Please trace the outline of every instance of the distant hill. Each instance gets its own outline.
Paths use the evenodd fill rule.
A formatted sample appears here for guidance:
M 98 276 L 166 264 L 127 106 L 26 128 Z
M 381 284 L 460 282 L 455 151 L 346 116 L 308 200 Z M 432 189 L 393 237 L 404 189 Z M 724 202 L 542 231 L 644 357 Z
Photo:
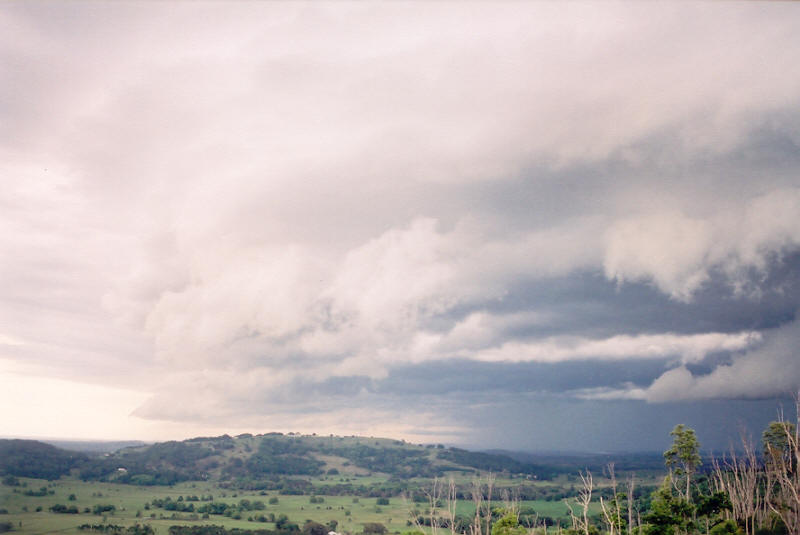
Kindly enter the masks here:
M 280 488 L 287 492 L 303 492 L 304 481 L 298 476 L 380 474 L 390 479 L 405 480 L 414 477 L 433 477 L 456 471 L 471 473 L 481 471 L 503 472 L 538 479 L 549 479 L 561 473 L 562 469 L 516 459 L 504 454 L 474 452 L 457 448 L 416 445 L 392 439 L 357 437 L 316 436 L 271 433 L 263 435 L 204 437 L 145 445 L 136 445 L 108 453 L 91 455 L 69 451 L 36 441 L 0 440 L 0 475 L 8 475 L 53 478 L 73 471 L 82 478 L 89 480 L 111 480 L 123 483 L 150 485 L 163 485 L 190 480 L 212 480 L 257 488 Z
M 0 475 L 6 475 L 50 479 L 56 479 L 63 475 L 68 474 L 70 470 L 89 461 L 87 456 L 80 453 L 64 450 L 42 442 L 31 440 L 0 440 Z
M 194 438 L 180 442 L 169 442 L 120 450 L 95 463 L 82 473 L 89 477 L 113 477 L 123 482 L 164 484 L 184 480 L 211 479 L 221 481 L 253 481 L 274 480 L 279 476 L 355 475 L 378 474 L 397 479 L 441 476 L 450 471 L 474 472 L 484 471 L 506 472 L 546 479 L 557 475 L 560 470 L 518 461 L 507 456 L 473 452 L 460 449 L 417 445 L 390 439 L 358 437 L 327 437 L 271 433 L 264 435 L 248 435 Z
M 571 473 L 587 469 L 594 472 L 602 472 L 612 461 L 617 471 L 651 471 L 664 472 L 664 454 L 657 452 L 627 452 L 622 454 L 618 453 L 579 453 L 575 452 L 565 453 L 550 452 L 546 453 L 536 453 L 501 450 L 488 450 L 487 452 L 495 455 L 506 456 L 522 463 L 548 466 L 552 468 Z
M 57 447 L 66 450 L 82 452 L 91 454 L 94 453 L 111 453 L 124 448 L 142 446 L 148 443 L 141 441 L 90 441 L 68 440 L 59 440 L 41 439 L 40 441 Z

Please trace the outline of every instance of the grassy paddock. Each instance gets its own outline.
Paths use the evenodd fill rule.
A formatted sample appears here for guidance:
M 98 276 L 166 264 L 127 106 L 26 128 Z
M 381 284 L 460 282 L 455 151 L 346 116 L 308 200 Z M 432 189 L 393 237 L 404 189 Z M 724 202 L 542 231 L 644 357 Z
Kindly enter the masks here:
M 390 497 L 388 505 L 377 505 L 377 498 L 319 495 L 323 503 L 312 503 L 309 495 L 281 495 L 274 491 L 266 492 L 224 489 L 210 482 L 188 482 L 169 486 L 137 486 L 112 483 L 88 482 L 67 478 L 53 481 L 19 478 L 25 486 L 15 487 L 0 485 L 0 509 L 8 509 L 8 514 L 0 514 L 0 522 L 12 522 L 15 530 L 10 533 L 31 534 L 60 533 L 70 534 L 85 533 L 76 528 L 82 524 L 108 523 L 125 526 L 141 523 L 151 525 L 156 533 L 166 535 L 170 526 L 178 524 L 210 524 L 223 525 L 227 528 L 258 529 L 274 529 L 274 523 L 251 521 L 247 517 L 287 515 L 290 522 L 302 527 L 307 519 L 326 524 L 334 519 L 338 524 L 337 531 L 356 534 L 362 531 L 364 522 L 383 523 L 391 533 L 400 533 L 412 529 L 407 523 L 411 518 L 410 509 L 416 509 L 423 513 L 427 507 L 422 503 L 407 503 L 402 497 Z M 241 520 L 214 514 L 206 520 L 198 513 L 196 519 L 191 518 L 192 513 L 170 511 L 146 505 L 168 497 L 173 501 L 190 496 L 206 497 L 213 496 L 213 501 L 233 505 L 244 499 L 264 502 L 265 510 L 243 511 Z M 563 501 L 520 501 L 520 507 L 533 509 L 540 517 L 563 518 L 568 512 Z M 560 478 L 553 481 L 524 481 L 524 483 L 540 486 L 568 488 L 575 485 L 574 479 Z M 458 500 L 457 515 L 473 517 L 475 509 L 471 500 Z M 367 485 L 387 480 L 376 474 L 368 476 L 351 476 L 353 483 Z M 79 514 L 52 513 L 49 508 L 56 504 L 78 507 Z M 115 511 L 99 515 L 90 512 L 96 505 L 114 505 Z M 510 486 L 522 483 L 522 479 L 498 479 L 495 485 Z M 23 491 L 36 490 L 46 487 L 46 496 L 24 496 Z M 431 480 L 418 479 L 413 482 L 421 488 L 430 487 Z M 608 481 L 595 476 L 596 487 L 608 486 Z M 502 496 L 494 495 L 493 506 L 503 507 Z M 457 478 L 457 483 L 467 483 L 473 479 L 465 475 Z M 199 508 L 210 501 L 188 502 Z M 279 503 L 269 505 L 269 499 L 276 497 Z M 592 504 L 592 513 L 599 513 L 597 504 Z M 327 482 L 338 481 L 339 476 L 327 478 Z M 320 482 L 326 482 L 323 478 L 313 478 Z
M 49 533 L 84 533 L 76 529 L 81 524 L 111 523 L 126 526 L 139 522 L 151 525 L 157 533 L 166 534 L 169 526 L 177 524 L 214 524 L 232 528 L 255 529 L 273 529 L 275 523 L 248 521 L 246 517 L 272 513 L 288 515 L 289 521 L 301 526 L 309 519 L 323 524 L 336 519 L 339 530 L 355 533 L 362 531 L 362 524 L 366 522 L 381 522 L 392 532 L 407 530 L 408 509 L 401 498 L 391 498 L 389 505 L 377 506 L 375 498 L 344 496 L 321 496 L 323 503 L 310 503 L 310 496 L 286 496 L 271 492 L 263 495 L 255 491 L 236 491 L 201 482 L 177 484 L 171 487 L 151 486 L 136 486 L 108 483 L 86 482 L 70 479 L 54 481 L 21 478 L 27 487 L 0 486 L 0 508 L 7 509 L 9 513 L 0 515 L 0 522 L 12 522 L 16 533 L 40 534 Z M 155 499 L 171 498 L 175 502 L 181 495 L 185 498 L 192 495 L 201 496 L 213 495 L 214 502 L 223 502 L 233 505 L 244 499 L 264 502 L 264 511 L 243 512 L 241 521 L 219 515 L 210 515 L 209 519 L 189 520 L 191 513 L 176 513 L 151 506 L 149 510 L 144 507 Z M 78 507 L 80 514 L 56 514 L 48 510 L 55 504 Z M 100 516 L 82 511 L 106 504 L 115 506 L 115 511 Z M 21 493 L 27 490 L 38 490 L 41 486 L 54 493 L 40 497 L 26 496 Z M 278 497 L 279 504 L 269 505 L 270 497 Z M 192 502 L 196 508 L 210 502 L 201 501 Z M 68 500 L 71 494 L 75 495 L 75 501 Z

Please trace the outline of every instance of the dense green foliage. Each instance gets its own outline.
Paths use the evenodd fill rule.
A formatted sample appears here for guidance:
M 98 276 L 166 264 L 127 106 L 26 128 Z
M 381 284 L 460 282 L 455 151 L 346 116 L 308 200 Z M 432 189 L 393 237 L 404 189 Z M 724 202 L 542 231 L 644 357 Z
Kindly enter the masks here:
M 321 447 L 320 451 L 327 454 L 339 456 L 347 459 L 353 464 L 371 471 L 387 473 L 400 477 L 431 477 L 442 474 L 441 468 L 434 467 L 427 455 L 426 450 L 408 449 L 397 447 L 376 447 L 360 444 L 355 446 L 345 447 Z
M 701 458 L 699 453 L 700 445 L 695 434 L 694 430 L 687 427 L 682 424 L 678 424 L 670 434 L 673 438 L 673 444 L 664 454 L 665 462 L 666 466 L 678 476 L 684 479 L 686 489 L 684 495 L 685 499 L 689 502 L 690 498 L 691 477 L 702 463 Z
M 167 485 L 182 481 L 203 479 L 207 470 L 214 462 L 202 462 L 215 454 L 215 449 L 196 444 L 191 441 L 177 442 L 172 441 L 141 448 L 125 449 L 112 456 L 93 459 L 81 466 L 80 475 L 84 480 L 99 479 L 106 479 L 113 475 L 115 480 L 124 483 L 143 485 Z
M 516 514 L 512 513 L 508 513 L 494 523 L 492 527 L 491 535 L 526 535 L 527 531 L 524 527 L 519 525 L 519 520 Z
M 51 505 L 50 510 L 55 513 L 68 514 L 78 514 L 79 512 L 78 508 L 73 505 L 68 507 L 68 506 L 61 504 L 56 504 L 52 506 Z
M 114 535 L 153 535 L 154 531 L 151 526 L 137 524 L 133 526 L 126 527 L 112 524 L 83 524 L 77 528 L 83 531 L 89 531 Z
M 324 463 L 308 456 L 310 449 L 300 441 L 291 439 L 287 440 L 281 440 L 274 438 L 268 437 L 261 440 L 258 451 L 242 464 L 240 459 L 236 458 L 224 469 L 226 473 L 232 475 L 241 475 L 243 469 L 248 474 L 257 476 L 277 474 L 294 475 L 314 475 L 322 473 L 322 467 Z

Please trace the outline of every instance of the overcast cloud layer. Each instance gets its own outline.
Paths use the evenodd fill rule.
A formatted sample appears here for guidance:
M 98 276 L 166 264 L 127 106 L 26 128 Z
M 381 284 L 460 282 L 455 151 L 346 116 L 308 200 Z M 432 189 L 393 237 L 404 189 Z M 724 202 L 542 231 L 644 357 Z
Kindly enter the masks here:
M 232 429 L 363 433 L 507 448 L 654 447 L 679 419 L 708 432 L 708 444 L 724 445 L 739 422 L 756 429 L 774 417 L 779 402 L 800 385 L 800 69 L 800 11 L 791 4 L 474 3 L 364 4 L 36 2 L 4 5 L 0 17 L 0 379 L 15 410 L 0 423 L 9 434 L 55 435 L 39 414 L 85 388 L 87 398 L 68 410 L 93 415 L 99 400 L 132 415 L 130 422 L 166 422 L 146 432 L 161 439 Z M 7 392 L 22 381 L 45 397 L 37 410 Z M 75 425 L 75 434 L 122 437 L 126 430 L 94 431 Z

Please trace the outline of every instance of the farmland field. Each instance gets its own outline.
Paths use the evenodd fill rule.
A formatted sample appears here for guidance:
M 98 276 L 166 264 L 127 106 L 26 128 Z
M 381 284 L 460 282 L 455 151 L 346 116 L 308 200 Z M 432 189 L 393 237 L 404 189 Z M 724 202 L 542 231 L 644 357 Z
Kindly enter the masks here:
M 308 519 L 326 525 L 335 520 L 338 532 L 361 533 L 366 522 L 384 524 L 390 533 L 400 533 L 413 529 L 409 524 L 412 509 L 425 510 L 425 504 L 409 502 L 400 497 L 388 497 L 388 504 L 378 505 L 378 497 L 281 495 L 275 492 L 231 490 L 203 482 L 189 482 L 168 486 L 140 486 L 100 482 L 86 482 L 70 478 L 51 481 L 40 479 L 20 478 L 20 487 L 0 486 L 0 508 L 9 511 L 0 516 L 0 522 L 11 522 L 15 533 L 35 534 L 56 533 L 88 533 L 77 528 L 85 524 L 109 524 L 129 526 L 139 523 L 151 526 L 156 534 L 167 534 L 170 526 L 181 524 L 207 524 L 222 525 L 229 529 L 275 529 L 276 523 L 256 520 L 263 515 L 267 519 L 286 515 L 289 522 L 302 526 Z M 168 500 L 174 503 L 191 504 L 194 510 L 212 502 L 222 503 L 234 506 L 243 503 L 263 503 L 263 509 L 240 512 L 241 518 L 211 514 L 206 519 L 202 513 L 169 510 L 153 505 Z M 519 502 L 521 508 L 535 510 L 538 515 L 554 518 L 564 517 L 568 508 L 560 501 L 528 500 Z M 459 515 L 472 516 L 476 508 L 469 500 L 459 500 L 457 511 Z M 79 512 L 75 514 L 51 512 L 51 508 L 60 504 L 69 507 L 74 506 Z M 26 491 L 40 493 L 44 489 L 44 496 L 25 496 Z M 380 478 L 370 475 L 367 482 L 374 483 Z M 114 506 L 113 510 L 99 512 L 104 506 Z

